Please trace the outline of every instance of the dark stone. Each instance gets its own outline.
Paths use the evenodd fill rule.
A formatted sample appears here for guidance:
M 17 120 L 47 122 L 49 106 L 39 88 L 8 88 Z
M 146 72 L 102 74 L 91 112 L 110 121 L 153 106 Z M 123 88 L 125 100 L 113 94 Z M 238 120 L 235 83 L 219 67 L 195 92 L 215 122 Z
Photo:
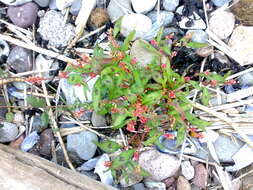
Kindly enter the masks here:
M 0 109 L 0 120 L 6 119 L 5 118 L 5 116 L 8 111 L 6 107 L 4 108 L 5 107 L 1 108 Z M 0 99 L 0 106 L 6 106 L 5 100 L 4 97 L 1 96 Z
M 44 156 L 47 157 L 51 157 L 52 151 L 52 142 L 54 138 L 54 137 L 53 133 L 51 129 L 48 129 L 44 130 L 41 134 L 39 142 L 39 153 Z

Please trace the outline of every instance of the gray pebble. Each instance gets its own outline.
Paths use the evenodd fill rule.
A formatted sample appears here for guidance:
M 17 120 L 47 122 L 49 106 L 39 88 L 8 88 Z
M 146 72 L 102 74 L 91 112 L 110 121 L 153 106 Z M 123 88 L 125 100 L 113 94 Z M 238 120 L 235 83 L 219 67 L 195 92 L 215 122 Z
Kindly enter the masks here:
M 15 46 L 15 47 L 11 49 L 9 56 L 7 60 L 7 65 L 13 69 L 18 73 L 23 72 L 30 71 L 32 67 L 32 55 L 31 51 L 18 46 Z
M 0 109 L 0 118 L 1 120 L 5 119 L 5 116 L 8 111 L 8 109 L 3 107 L 1 108 Z M 3 96 L 0 96 L 0 106 L 6 106 L 5 100 Z
M 92 115 L 91 122 L 92 120 L 92 125 L 95 127 L 103 127 L 107 125 L 106 122 L 106 120 L 104 116 L 102 115 L 96 114 L 98 113 L 93 112 Z
M 25 28 L 26 28 L 32 25 L 33 24 L 35 24 L 37 17 L 38 8 L 37 4 L 36 4 L 32 2 L 28 2 L 28 3 L 18 6 L 15 7 L 11 6 L 8 8 L 7 13 L 10 19 L 13 23 L 14 24 L 20 27 Z
M 26 152 L 30 150 L 32 148 L 33 148 L 34 145 L 37 144 L 37 143 L 40 138 L 40 137 L 36 131 L 34 131 L 31 133 L 27 136 L 26 136 L 21 145 L 21 150 L 25 151 Z
M 143 183 L 140 183 L 133 185 L 133 190 L 146 190 L 146 189 Z
M 247 73 L 243 75 L 240 76 L 238 82 L 239 80 L 239 84 L 242 86 L 253 86 L 253 72 L 248 72 L 250 73 Z
M 167 11 L 160 11 L 160 15 L 163 17 L 165 17 L 164 21 L 163 26 L 167 26 L 172 23 L 174 16 L 175 15 L 171 12 Z M 151 20 L 153 24 L 157 19 L 157 11 L 153 11 L 151 12 L 147 15 Z
M 0 141 L 1 143 L 10 142 L 14 140 L 15 140 L 18 135 L 19 131 L 19 130 L 16 124 L 6 122 L 2 122 L 1 124 L 0 122 Z
M 56 1 L 57 0 L 50 0 L 49 7 L 51 10 L 57 10 Z
M 212 2 L 213 2 L 215 6 L 220 7 L 226 4 L 231 2 L 231 0 L 212 0 Z
M 163 0 L 163 6 L 165 10 L 170 11 L 174 11 L 179 4 L 179 0 Z
M 207 43 L 208 37 L 207 33 L 205 31 L 201 30 L 188 30 L 186 34 L 190 34 L 192 35 L 191 40 L 191 41 L 201 43 Z
M 75 0 L 72 4 L 70 9 L 70 13 L 75 16 L 77 16 L 81 8 L 83 0 Z
M 41 7 L 48 7 L 50 0 L 32 0 L 35 2 Z
M 83 131 L 83 132 L 75 134 L 68 135 L 67 138 L 67 147 L 68 151 L 77 153 L 80 158 L 84 160 L 88 160 L 92 158 L 94 155 L 96 151 L 97 147 L 93 142 L 94 141 L 98 141 L 98 139 L 97 135 L 91 132 L 87 131 Z
M 111 0 L 107 8 L 108 14 L 112 22 L 113 21 L 114 21 L 120 17 L 124 15 L 125 15 L 125 10 L 124 12 L 123 7 L 127 10 L 130 10 L 131 12 L 131 0 L 117 0 L 117 2 L 122 6 L 118 6 L 118 4 L 113 0 Z

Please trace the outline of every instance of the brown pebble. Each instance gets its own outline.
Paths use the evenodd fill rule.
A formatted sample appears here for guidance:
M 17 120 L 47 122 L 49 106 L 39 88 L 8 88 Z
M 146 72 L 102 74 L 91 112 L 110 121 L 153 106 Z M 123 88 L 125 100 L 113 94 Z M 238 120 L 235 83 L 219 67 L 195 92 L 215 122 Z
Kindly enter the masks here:
M 177 182 L 177 190 L 191 190 L 191 186 L 189 182 L 188 183 L 188 179 L 187 181 L 183 176 L 179 176 Z
M 14 141 L 13 141 L 8 145 L 11 147 L 15 149 L 20 149 L 20 146 L 24 139 L 24 134 L 22 135 Z
M 195 166 L 195 175 L 193 179 L 193 184 L 194 184 L 199 187 L 201 188 L 205 188 L 207 186 L 208 174 L 208 173 L 204 165 L 203 164 L 199 164 Z
M 88 21 L 88 25 L 91 26 L 100 27 L 107 23 L 109 20 L 109 16 L 106 9 L 102 8 L 97 8 L 92 11 Z
M 41 134 L 40 139 L 38 145 L 39 143 L 39 153 L 44 156 L 49 157 L 51 157 L 52 149 L 52 141 L 54 137 L 53 133 L 51 129 L 48 129 L 44 130 Z
M 197 48 L 196 50 L 196 54 L 202 57 L 207 57 L 213 53 L 214 51 L 214 50 L 213 46 L 205 46 L 207 47 Z

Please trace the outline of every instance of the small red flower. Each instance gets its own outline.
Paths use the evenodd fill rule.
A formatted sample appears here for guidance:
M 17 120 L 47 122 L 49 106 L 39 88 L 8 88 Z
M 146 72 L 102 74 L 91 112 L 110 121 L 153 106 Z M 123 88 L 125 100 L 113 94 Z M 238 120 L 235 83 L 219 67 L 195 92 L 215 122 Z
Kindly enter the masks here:
M 36 76 L 31 76 L 26 79 L 27 82 L 40 84 L 43 80 L 46 80 L 42 77 Z
M 151 45 L 156 46 L 158 45 L 157 41 L 155 40 L 151 40 L 150 43 Z
M 165 39 L 169 40 L 167 39 L 172 39 L 174 36 L 173 32 L 172 34 L 167 35 L 166 34 Z
M 111 161 L 105 161 L 104 164 L 105 167 L 111 167 L 112 163 Z
M 188 128 L 188 131 L 191 132 L 196 132 L 197 130 L 197 128 L 196 128 L 190 127 L 192 128 Z
M 117 54 L 117 58 L 120 60 L 122 60 L 125 56 L 125 54 L 124 53 L 119 51 Z
M 113 113 L 119 113 L 119 109 L 115 108 L 112 108 L 111 111 Z
M 133 60 L 132 58 L 130 63 L 133 65 L 135 65 L 137 62 L 137 58 L 134 57 Z
M 150 131 L 150 127 L 149 127 L 146 125 L 144 125 L 144 132 L 148 133 Z
M 167 133 L 163 135 L 166 139 L 174 139 L 174 135 L 169 133 Z
M 176 56 L 177 56 L 177 52 L 175 51 L 173 51 L 171 56 L 172 58 Z
M 175 92 L 174 91 L 170 91 L 169 94 L 169 98 L 173 98 L 172 99 L 176 98 Z
M 136 122 L 133 120 L 132 120 L 128 122 L 127 126 L 127 130 L 130 132 L 135 132 L 135 128 Z
M 80 88 L 81 84 L 80 83 L 76 83 L 75 86 L 79 86 Z
M 217 85 L 217 80 L 211 80 L 210 83 L 211 86 L 214 87 Z
M 167 65 L 168 64 L 163 63 L 161 66 L 162 69 L 165 69 Z
M 149 119 L 145 117 L 141 116 L 140 117 L 140 121 L 142 124 L 146 124 L 147 123 Z
M 230 85 L 228 84 L 233 85 L 237 83 L 236 80 L 229 80 L 224 84 Z
M 91 78 L 95 78 L 97 75 L 96 74 L 92 72 L 93 73 L 89 73 L 89 75 Z
M 120 62 L 119 65 L 119 67 L 124 68 L 125 66 L 125 62 Z
M 205 71 L 204 73 L 205 75 L 209 75 L 211 73 L 209 71 Z
M 137 150 L 135 153 L 134 151 L 133 159 L 136 161 L 140 160 L 139 159 L 139 152 Z
M 159 52 L 163 54 L 164 52 L 165 51 L 161 48 L 160 47 Z
M 66 72 L 61 71 L 60 73 L 59 71 L 58 77 L 61 78 L 67 78 L 68 77 L 68 73 Z
M 78 110 L 80 111 L 77 111 L 74 113 L 75 117 L 79 118 L 80 117 L 86 112 L 82 109 Z
M 184 77 L 185 82 L 189 82 L 190 81 L 190 77 L 186 76 L 187 77 Z

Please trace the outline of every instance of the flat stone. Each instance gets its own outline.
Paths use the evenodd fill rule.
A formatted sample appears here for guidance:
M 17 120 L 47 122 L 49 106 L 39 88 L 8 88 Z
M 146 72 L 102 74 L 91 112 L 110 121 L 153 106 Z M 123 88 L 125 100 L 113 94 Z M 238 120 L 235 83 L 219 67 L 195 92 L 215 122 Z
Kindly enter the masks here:
M 193 180 L 193 184 L 201 188 L 206 188 L 207 184 L 208 177 L 208 173 L 204 165 L 203 164 L 199 164 L 195 166 L 195 175 Z
M 191 190 L 191 186 L 189 182 L 188 183 L 188 179 L 187 181 L 183 176 L 179 176 L 177 182 L 177 190 Z
M 94 155 L 96 151 L 97 147 L 93 142 L 94 141 L 98 141 L 98 139 L 97 135 L 91 132 L 87 131 L 83 131 L 83 132 L 75 134 L 68 135 L 67 138 L 67 148 L 69 151 L 77 153 L 80 158 L 84 160 L 88 160 L 92 158 Z
M 131 0 L 117 0 L 117 2 L 116 2 L 113 0 L 111 0 L 107 8 L 108 13 L 111 20 L 111 21 L 115 21 L 121 17 L 121 16 L 125 15 L 125 11 L 132 11 L 131 4 Z
M 0 141 L 1 143 L 10 142 L 16 139 L 19 132 L 19 130 L 17 126 L 17 125 L 11 123 L 5 122 L 1 122 L 0 125 L 1 126 L 0 129 Z
M 167 11 L 160 11 L 160 15 L 161 17 L 165 17 L 164 21 L 163 26 L 167 26 L 172 23 L 174 16 L 175 15 L 171 12 Z M 152 23 L 155 23 L 157 20 L 157 11 L 153 11 L 147 14 L 147 16 L 151 19 Z
M 157 2 L 157 0 L 145 0 L 145 3 L 143 3 L 143 0 L 131 0 L 132 5 L 135 12 L 138 13 L 142 13 L 144 14 L 152 10 L 155 6 Z
M 134 14 L 127 14 L 124 16 L 123 17 L 121 25 L 121 29 L 120 31 L 123 36 L 126 37 L 127 37 L 134 29 L 136 33 L 135 34 L 134 39 L 141 38 L 143 38 L 152 28 L 152 23 L 151 19 L 146 16 L 142 14 L 136 14 L 132 13 Z
M 179 4 L 179 0 L 164 0 L 163 2 L 163 6 L 165 10 L 170 11 L 174 11 Z
M 226 11 L 216 11 L 214 13 L 209 20 L 209 22 L 210 30 L 221 39 L 225 39 L 229 37 L 233 31 L 235 23 L 235 19 L 234 15 L 230 12 Z
M 32 69 L 32 53 L 31 51 L 18 46 L 16 46 L 11 49 L 11 50 L 7 60 L 7 65 L 11 67 L 13 69 L 18 73 L 29 71 Z
M 232 49 L 238 59 L 242 61 L 240 62 L 244 65 L 252 64 L 253 62 L 253 46 L 252 48 L 253 40 L 253 34 L 252 36 L 253 30 L 253 26 L 239 26 L 235 28 L 231 37 L 229 41 L 229 45 Z
M 143 47 L 141 43 L 144 42 L 144 43 L 148 43 L 148 42 L 141 40 L 136 40 L 132 45 L 130 52 L 130 56 L 133 58 L 136 58 L 138 63 L 139 64 L 144 67 L 145 67 L 149 64 L 150 64 L 153 59 L 158 57 L 157 56 L 156 54 L 155 54 Z
M 36 22 L 37 19 L 38 5 L 32 2 L 29 2 L 19 6 L 10 6 L 7 11 L 7 13 L 11 21 L 16 25 L 23 28 L 26 28 L 30 26 Z
M 181 164 L 181 170 L 182 174 L 187 180 L 191 180 L 194 176 L 194 168 L 191 164 L 190 161 L 183 161 Z
M 144 152 L 143 152 L 140 154 L 139 161 L 140 166 L 145 170 L 151 174 L 151 178 L 152 178 L 155 180 L 160 181 L 172 176 L 179 170 L 180 164 L 179 160 L 175 157 L 170 155 L 161 153 L 156 150 L 149 150 Z

